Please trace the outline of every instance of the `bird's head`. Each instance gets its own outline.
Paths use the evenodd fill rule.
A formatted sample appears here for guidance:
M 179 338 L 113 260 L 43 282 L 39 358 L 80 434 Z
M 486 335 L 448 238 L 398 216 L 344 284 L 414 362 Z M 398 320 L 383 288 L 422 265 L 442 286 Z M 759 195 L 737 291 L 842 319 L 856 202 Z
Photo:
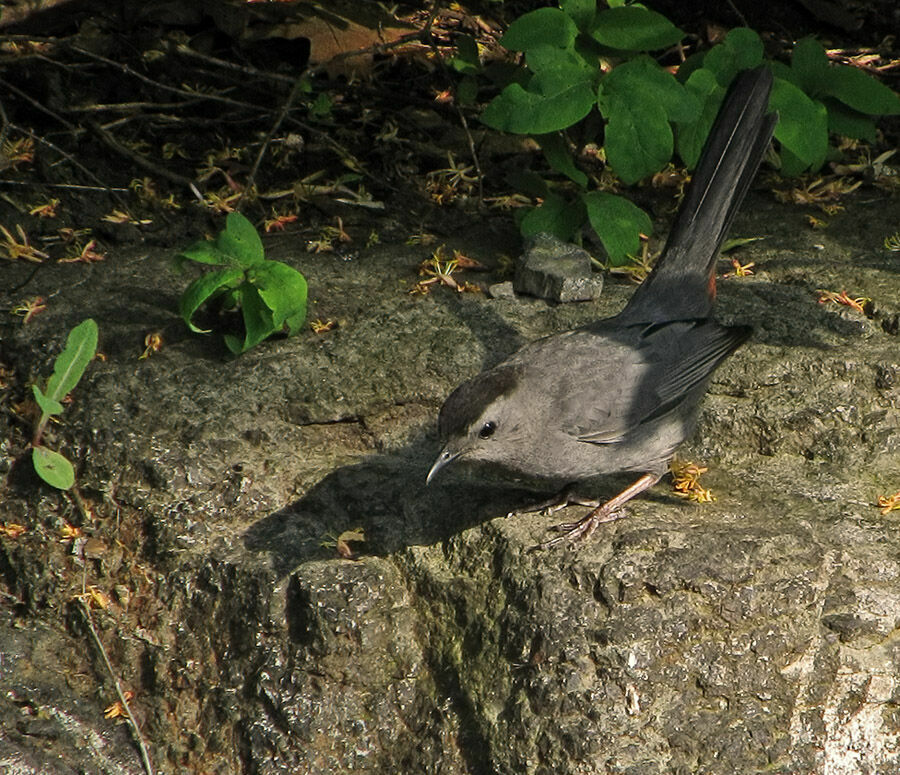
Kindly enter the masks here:
M 440 411 L 438 422 L 439 435 L 444 445 L 440 454 L 428 473 L 426 483 L 430 482 L 439 470 L 458 459 L 470 462 L 491 463 L 507 467 L 510 454 L 517 448 L 521 440 L 522 423 L 515 402 L 511 400 L 521 373 L 517 366 L 501 365 L 480 374 L 457 387 L 447 398 Z

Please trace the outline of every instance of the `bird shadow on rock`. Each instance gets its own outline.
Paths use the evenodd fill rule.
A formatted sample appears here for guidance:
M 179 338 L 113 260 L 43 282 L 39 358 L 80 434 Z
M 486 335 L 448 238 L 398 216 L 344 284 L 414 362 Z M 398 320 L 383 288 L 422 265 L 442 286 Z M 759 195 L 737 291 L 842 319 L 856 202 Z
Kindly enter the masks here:
M 449 476 L 426 487 L 425 480 L 430 463 L 437 450 L 433 440 L 423 439 L 395 452 L 371 455 L 360 462 L 340 467 L 330 472 L 301 498 L 251 525 L 242 536 L 245 548 L 250 552 L 268 554 L 273 569 L 280 578 L 307 561 L 337 557 L 335 541 L 343 532 L 361 529 L 364 539 L 353 544 L 365 555 L 385 556 L 414 545 L 429 546 L 448 540 L 462 531 L 503 515 L 512 509 L 534 501 L 534 493 L 508 484 Z
M 305 562 L 332 559 L 338 556 L 336 541 L 345 531 L 361 530 L 364 540 L 351 542 L 362 556 L 388 556 L 411 546 L 430 546 L 447 541 L 466 530 L 514 512 L 512 519 L 527 519 L 538 516 L 522 511 L 556 493 L 530 489 L 503 481 L 469 476 L 466 470 L 448 472 L 426 487 L 425 476 L 438 448 L 432 440 L 422 439 L 399 451 L 373 455 L 359 462 L 337 468 L 328 474 L 297 501 L 264 517 L 249 527 L 241 537 L 248 552 L 268 555 L 271 567 L 280 579 Z M 586 496 L 610 497 L 634 479 L 633 474 L 603 476 L 578 494 Z M 679 500 L 664 492 L 650 492 L 642 494 L 642 499 L 675 504 Z

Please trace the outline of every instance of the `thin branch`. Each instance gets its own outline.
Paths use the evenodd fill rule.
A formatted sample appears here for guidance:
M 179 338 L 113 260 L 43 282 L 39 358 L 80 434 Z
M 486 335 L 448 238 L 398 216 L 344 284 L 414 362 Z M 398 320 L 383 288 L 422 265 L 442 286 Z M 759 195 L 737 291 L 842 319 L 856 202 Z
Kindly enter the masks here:
M 100 639 L 92 618 L 89 607 L 83 598 L 79 598 L 79 603 L 94 642 L 111 677 L 120 702 L 132 729 L 141 757 L 143 765 L 147 775 L 154 775 L 154 771 L 147 748 L 138 723 L 129 705 L 124 692 L 114 670 L 107 653 Z M 83 595 L 86 591 L 83 579 Z

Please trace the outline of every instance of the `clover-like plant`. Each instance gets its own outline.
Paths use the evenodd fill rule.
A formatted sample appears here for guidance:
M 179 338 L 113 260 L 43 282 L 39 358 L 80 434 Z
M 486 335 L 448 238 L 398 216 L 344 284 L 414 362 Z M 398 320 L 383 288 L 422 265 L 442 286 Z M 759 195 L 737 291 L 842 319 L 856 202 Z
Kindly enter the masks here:
M 210 329 L 203 329 L 194 324 L 193 317 L 202 305 L 215 301 L 221 302 L 224 308 L 241 308 L 245 331 L 243 339 L 228 333 L 224 337 L 226 345 L 234 354 L 245 352 L 274 333 L 285 331 L 291 336 L 299 331 L 305 319 L 307 310 L 307 282 L 302 274 L 286 264 L 266 259 L 262 242 L 255 228 L 244 216 L 234 212 L 227 215 L 225 229 L 214 239 L 197 242 L 180 253 L 178 257 L 204 264 L 225 267 L 204 274 L 188 286 L 180 300 L 180 314 L 191 330 L 200 333 L 209 333 Z
M 44 432 L 51 419 L 60 415 L 64 411 L 63 400 L 76 386 L 96 353 L 98 340 L 98 327 L 93 319 L 88 318 L 69 332 L 65 347 L 55 361 L 53 372 L 44 390 L 33 384 L 32 389 L 35 400 L 41 411 L 41 415 L 35 427 L 32 442 L 32 460 L 35 471 L 45 482 L 58 489 L 67 490 L 73 486 L 75 479 L 73 466 L 66 457 L 42 444 Z

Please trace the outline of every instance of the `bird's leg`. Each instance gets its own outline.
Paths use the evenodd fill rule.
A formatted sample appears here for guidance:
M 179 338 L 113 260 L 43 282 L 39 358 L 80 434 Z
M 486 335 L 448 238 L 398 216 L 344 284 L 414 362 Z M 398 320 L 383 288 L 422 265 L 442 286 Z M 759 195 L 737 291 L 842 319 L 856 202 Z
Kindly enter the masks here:
M 547 549 L 569 540 L 573 541 L 580 541 L 589 537 L 600 524 L 613 521 L 624 516 L 616 510 L 632 498 L 649 488 L 659 481 L 661 474 L 653 473 L 646 473 L 627 488 L 610 500 L 595 508 L 579 521 L 572 523 L 564 523 L 551 528 L 561 534 L 532 548 L 537 549 Z
M 601 502 L 597 499 L 588 499 L 578 496 L 574 490 L 577 485 L 573 483 L 568 485 L 550 498 L 516 510 L 506 516 L 510 516 L 514 513 L 540 513 L 548 515 L 572 505 L 589 507 L 593 509 L 598 507 Z

